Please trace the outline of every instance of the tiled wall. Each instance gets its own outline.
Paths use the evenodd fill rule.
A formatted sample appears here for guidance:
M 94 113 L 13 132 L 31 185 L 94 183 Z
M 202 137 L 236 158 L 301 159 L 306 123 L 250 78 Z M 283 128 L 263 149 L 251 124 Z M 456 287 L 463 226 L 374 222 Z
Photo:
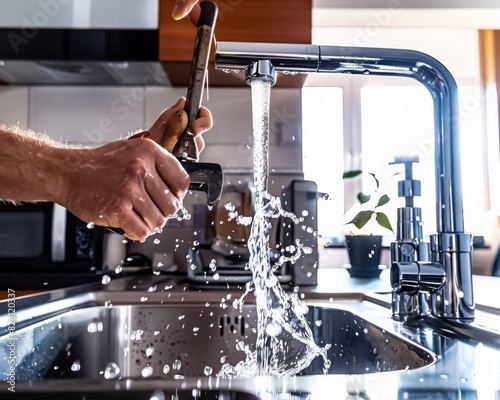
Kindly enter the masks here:
M 161 112 L 187 93 L 185 88 L 144 87 L 33 86 L 34 87 L 0 87 L 0 123 L 18 124 L 33 130 L 46 133 L 53 138 L 71 143 L 94 145 L 119 139 L 136 130 L 147 129 Z M 214 122 L 213 129 L 204 135 L 207 145 L 201 156 L 201 161 L 217 162 L 224 168 L 226 184 L 252 180 L 252 159 L 251 88 L 211 88 L 202 103 L 212 111 Z M 276 89 L 271 90 L 270 121 L 270 192 L 277 196 L 292 178 L 301 178 L 301 106 L 300 89 Z M 206 210 L 203 193 L 186 196 L 185 206 L 192 215 L 192 219 L 180 221 L 171 220 L 163 232 L 150 238 L 144 244 L 128 243 L 129 252 L 140 252 L 148 256 L 156 252 L 174 253 L 175 261 L 181 268 L 185 268 L 185 256 L 194 239 L 203 242 Z

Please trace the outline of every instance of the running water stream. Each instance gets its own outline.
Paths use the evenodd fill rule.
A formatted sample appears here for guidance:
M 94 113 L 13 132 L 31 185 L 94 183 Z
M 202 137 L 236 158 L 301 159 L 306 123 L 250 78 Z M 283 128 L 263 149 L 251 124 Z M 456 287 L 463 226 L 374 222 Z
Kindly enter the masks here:
M 254 354 L 246 349 L 247 359 L 236 366 L 224 365 L 219 375 L 227 377 L 234 376 L 292 376 L 297 374 L 309 365 L 314 358 L 321 355 L 324 360 L 324 371 L 328 371 L 330 363 L 325 355 L 330 346 L 319 347 L 314 341 L 311 329 L 304 316 L 308 308 L 300 301 L 297 290 L 290 294 L 285 292 L 274 273 L 270 258 L 269 239 L 271 220 L 283 216 L 291 219 L 295 224 L 300 221 L 293 213 L 285 212 L 281 206 L 280 199 L 268 194 L 269 138 L 269 106 L 271 82 L 265 78 L 254 78 L 251 83 L 253 112 L 253 171 L 256 196 L 255 209 L 248 245 L 250 255 L 249 266 L 252 272 L 253 280 L 248 286 L 247 291 L 239 301 L 241 303 L 248 292 L 253 289 L 255 295 L 258 320 L 256 350 Z M 300 257 L 301 245 L 297 243 L 297 253 L 292 258 Z M 279 260 L 278 265 L 290 260 L 283 257 Z

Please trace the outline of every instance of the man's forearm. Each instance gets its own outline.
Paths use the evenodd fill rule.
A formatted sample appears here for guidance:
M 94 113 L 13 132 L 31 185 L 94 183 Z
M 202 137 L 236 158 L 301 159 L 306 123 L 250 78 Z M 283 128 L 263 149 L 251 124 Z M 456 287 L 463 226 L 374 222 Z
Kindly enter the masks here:
M 67 162 L 73 152 L 66 148 L 60 143 L 52 140 L 44 135 L 23 129 L 19 127 L 0 126 L 0 199 L 7 201 L 25 201 L 29 202 L 44 201 L 57 201 L 60 192 L 69 167 Z M 79 152 L 75 148 L 74 157 Z

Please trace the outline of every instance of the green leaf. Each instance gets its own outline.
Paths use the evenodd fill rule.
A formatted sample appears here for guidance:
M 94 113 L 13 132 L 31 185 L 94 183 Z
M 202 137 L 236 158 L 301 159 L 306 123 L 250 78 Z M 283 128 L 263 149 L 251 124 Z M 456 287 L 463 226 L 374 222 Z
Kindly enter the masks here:
M 363 228 L 368 222 L 371 218 L 373 214 L 373 211 L 369 210 L 363 210 L 365 211 L 360 211 L 352 220 L 347 223 L 349 224 L 353 224 L 359 229 Z
M 389 196 L 388 196 L 384 194 L 380 197 L 376 206 L 374 207 L 376 208 L 384 205 L 388 203 L 390 200 Z
M 364 204 L 368 202 L 371 198 L 371 196 L 363 193 L 364 192 L 359 192 L 357 196 L 357 198 L 360 204 Z
M 362 170 L 350 170 L 352 171 L 348 171 L 344 172 L 342 178 L 344 179 L 348 179 L 353 178 L 361 174 L 362 174 Z
M 373 178 L 375 180 L 376 186 L 376 191 L 379 188 L 380 184 L 378 178 L 377 179 L 376 174 L 373 173 L 369 173 Z
M 387 215 L 381 212 L 377 212 L 376 215 L 376 220 L 380 226 L 389 230 L 393 233 L 393 229 Z

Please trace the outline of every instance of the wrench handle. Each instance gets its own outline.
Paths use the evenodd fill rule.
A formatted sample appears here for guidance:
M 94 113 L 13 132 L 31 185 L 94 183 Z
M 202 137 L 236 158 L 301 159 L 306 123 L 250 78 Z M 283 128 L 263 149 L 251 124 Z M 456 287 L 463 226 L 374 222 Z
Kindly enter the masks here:
M 210 1 L 204 1 L 200 3 L 201 11 L 200 17 L 198 23 L 197 33 L 191 67 L 190 76 L 184 110 L 188 117 L 188 123 L 186 128 L 175 145 L 172 154 L 177 157 L 190 161 L 198 161 L 199 157 L 198 150 L 191 127 L 191 123 L 198 118 L 207 72 L 210 52 L 218 9 L 216 4 Z

